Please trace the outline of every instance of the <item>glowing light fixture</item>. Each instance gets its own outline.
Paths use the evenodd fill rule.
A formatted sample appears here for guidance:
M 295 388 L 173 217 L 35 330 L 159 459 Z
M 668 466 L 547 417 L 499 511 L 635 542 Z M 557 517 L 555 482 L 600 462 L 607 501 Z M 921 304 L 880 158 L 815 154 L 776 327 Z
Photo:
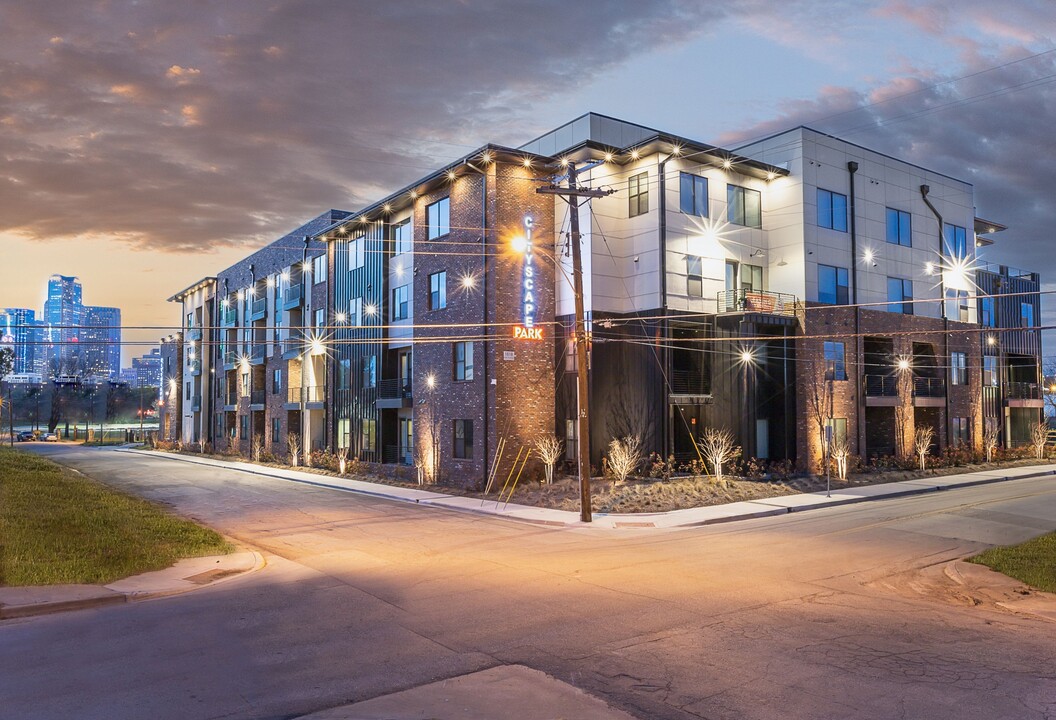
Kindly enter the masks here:
M 524 236 L 518 235 L 511 240 L 511 245 L 516 252 L 524 254 L 528 248 L 528 241 Z
M 386 214 L 391 213 L 392 208 L 390 204 L 386 203 L 383 207 L 383 209 Z
M 987 345 L 992 346 L 996 345 L 997 340 L 996 339 L 993 335 L 991 335 L 987 337 Z
M 530 157 L 527 157 L 523 158 L 522 163 L 525 168 L 531 168 L 532 166 L 532 160 Z
M 475 278 L 471 275 L 464 275 L 461 280 L 461 285 L 463 289 L 473 289 L 476 284 Z
M 896 363 L 896 367 L 899 372 L 906 372 L 912 368 L 912 363 L 909 357 L 902 356 L 898 358 Z
M 491 152 L 485 151 L 481 157 L 482 162 L 486 163 L 490 163 L 492 160 Z
M 560 164 L 562 168 L 566 168 L 569 164 L 569 161 L 567 157 L 562 157 L 560 160 Z
M 634 161 L 640 159 L 640 151 L 637 149 L 633 149 L 631 152 L 631 157 Z
M 613 158 L 613 154 L 610 152 L 606 152 L 604 155 L 604 161 L 607 163 L 612 162 Z
M 728 158 L 727 158 L 723 160 L 722 164 L 722 168 L 726 170 L 728 170 L 732 168 L 732 161 Z
M 364 306 L 364 312 L 369 316 L 374 316 L 377 312 L 377 306 L 371 303 L 369 303 Z
M 434 374 L 428 374 L 425 379 L 427 387 L 431 389 L 435 387 L 436 381 Z
M 343 312 L 337 312 L 335 315 L 335 320 L 339 323 L 345 323 L 347 315 Z
M 770 181 L 774 180 L 776 178 L 776 174 L 774 173 L 775 172 L 769 171 L 766 176 L 766 180 Z

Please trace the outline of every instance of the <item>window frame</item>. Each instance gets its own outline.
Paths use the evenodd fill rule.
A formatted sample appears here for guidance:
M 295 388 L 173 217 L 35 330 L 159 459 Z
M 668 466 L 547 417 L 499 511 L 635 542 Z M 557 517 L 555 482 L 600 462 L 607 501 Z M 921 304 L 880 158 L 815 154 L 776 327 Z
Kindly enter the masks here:
M 707 177 L 684 171 L 680 171 L 680 186 L 679 190 L 680 196 L 679 204 L 681 213 L 701 217 L 709 217 L 709 189 Z M 689 202 L 687 203 L 687 182 L 688 184 L 688 198 Z M 687 205 L 691 208 L 687 211 Z
M 686 255 L 687 289 L 687 296 L 692 297 L 703 298 L 702 257 L 693 255 Z
M 850 304 L 849 282 L 850 276 L 847 268 L 819 263 L 817 267 L 818 277 L 818 303 L 836 306 Z M 822 277 L 823 271 L 832 270 L 833 290 L 831 296 L 834 302 L 829 302 L 823 298 L 823 282 Z M 827 292 L 824 297 L 831 297 Z M 841 285 L 841 276 L 843 281 Z
M 377 366 L 376 355 L 372 354 L 363 356 L 360 363 L 360 380 L 362 389 L 372 389 L 377 387 Z
M 328 273 L 327 266 L 327 254 L 323 253 L 312 258 L 312 276 L 313 284 L 319 284 L 326 281 Z
M 393 322 L 410 319 L 410 296 L 409 285 L 405 284 L 392 289 L 391 318 Z
M 727 183 L 727 221 L 731 224 L 745 227 L 762 228 L 761 191 L 743 186 Z M 755 209 L 758 214 L 757 223 L 749 222 L 750 218 L 748 210 L 748 197 L 754 197 L 756 201 Z M 739 218 L 737 208 L 741 208 Z
M 841 232 L 848 232 L 848 199 L 846 194 L 817 187 L 817 223 L 819 227 Z M 838 214 L 836 198 L 841 198 L 842 206 L 842 212 Z M 823 207 L 827 209 L 823 217 Z
M 945 253 L 948 257 L 959 259 L 967 258 L 968 252 L 968 243 L 967 228 L 950 223 L 943 223 L 943 241 Z
M 649 213 L 649 174 L 647 170 L 628 177 L 628 217 L 631 218 Z
M 1032 329 L 1035 327 L 1035 316 L 1033 303 L 1021 301 L 1020 316 L 1021 328 Z
M 951 351 L 950 356 L 950 382 L 951 386 L 968 386 L 967 358 L 967 353 L 962 351 Z
M 910 279 L 888 276 L 887 283 L 888 311 L 906 315 L 914 315 L 914 308 L 912 291 L 914 282 Z M 893 299 L 891 293 L 893 281 L 900 283 L 901 291 L 901 299 L 897 300 Z M 907 297 L 906 292 L 907 282 L 910 294 Z
M 474 442 L 473 435 L 473 421 L 468 419 L 454 419 L 452 422 L 452 457 L 456 459 L 472 459 Z
M 393 255 L 400 255 L 413 252 L 413 228 L 410 217 L 391 225 L 392 231 Z
M 471 341 L 457 341 L 452 344 L 452 379 L 457 382 L 471 382 L 474 378 L 474 356 L 473 349 L 474 343 Z
M 887 243 L 904 247 L 912 247 L 912 213 L 894 208 L 890 207 L 886 207 L 886 228 L 885 239 Z M 892 240 L 892 219 L 894 219 L 894 240 Z
M 364 234 L 360 234 L 348 240 L 348 263 L 350 272 L 365 266 L 365 248 L 366 238 Z
M 447 308 L 446 302 L 447 296 L 446 270 L 429 274 L 429 310 L 437 310 Z
M 282 376 L 282 370 L 276 367 L 272 372 L 272 394 L 281 394 L 283 389 Z
M 825 364 L 825 371 L 827 374 L 829 363 L 833 363 L 833 381 L 847 381 L 846 362 L 846 344 L 841 341 L 823 341 L 823 357 Z
M 427 205 L 425 210 L 427 223 L 427 240 L 434 240 L 450 234 L 450 196 L 446 196 Z

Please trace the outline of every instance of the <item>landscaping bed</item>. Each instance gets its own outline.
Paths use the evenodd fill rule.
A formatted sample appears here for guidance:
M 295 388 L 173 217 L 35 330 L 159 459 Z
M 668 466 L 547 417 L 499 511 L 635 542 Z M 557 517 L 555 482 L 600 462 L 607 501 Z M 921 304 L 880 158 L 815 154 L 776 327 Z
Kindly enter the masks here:
M 0 585 L 15 586 L 88 583 L 105 584 L 124 577 L 169 567 L 181 558 L 229 553 L 233 548 L 216 532 L 175 516 L 156 504 L 115 491 L 57 463 L 24 451 L 0 448 Z
M 993 548 L 970 558 L 969 562 L 983 565 L 1037 589 L 1056 594 L 1056 533 L 1050 533 L 1016 545 Z

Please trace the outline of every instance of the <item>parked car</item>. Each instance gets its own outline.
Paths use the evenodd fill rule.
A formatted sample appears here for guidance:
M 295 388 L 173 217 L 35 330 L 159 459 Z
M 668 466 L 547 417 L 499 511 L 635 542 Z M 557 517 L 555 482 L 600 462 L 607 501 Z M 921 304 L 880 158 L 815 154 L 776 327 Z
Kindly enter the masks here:
M 46 432 L 41 435 L 40 440 L 47 442 L 58 442 L 59 438 L 57 433 L 51 432 Z
M 34 432 L 30 431 L 23 431 L 17 434 L 16 439 L 23 442 L 28 441 L 32 441 L 36 440 L 36 436 Z

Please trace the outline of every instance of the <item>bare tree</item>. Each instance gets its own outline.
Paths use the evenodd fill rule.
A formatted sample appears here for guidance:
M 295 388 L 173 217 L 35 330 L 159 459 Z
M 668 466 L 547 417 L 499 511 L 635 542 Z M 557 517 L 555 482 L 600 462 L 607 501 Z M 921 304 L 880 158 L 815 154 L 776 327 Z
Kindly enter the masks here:
M 535 442 L 535 449 L 544 466 L 546 484 L 553 484 L 554 468 L 564 453 L 564 445 L 552 432 L 538 437 Z
M 724 428 L 719 429 L 710 427 L 704 430 L 700 445 L 704 455 L 712 465 L 716 481 L 726 488 L 727 484 L 722 473 L 723 464 L 733 460 L 740 451 L 735 445 L 735 437 L 730 431 Z
M 850 448 L 846 438 L 833 438 L 831 450 L 831 455 L 836 464 L 837 474 L 840 480 L 847 481 L 848 461 L 850 453 Z
M 347 469 L 347 462 L 349 449 L 347 446 L 338 449 L 337 455 L 339 466 L 339 474 L 344 475 Z
M 983 439 L 983 443 L 986 460 L 989 463 L 993 461 L 993 454 L 998 444 L 998 440 L 1000 431 L 999 425 L 995 422 L 985 424 Z
M 609 466 L 619 482 L 623 483 L 632 474 L 636 471 L 641 462 L 641 441 L 639 436 L 628 436 L 622 439 L 614 439 L 610 442 L 608 460 Z
M 290 432 L 287 436 L 287 446 L 290 457 L 290 464 L 295 467 L 298 466 L 300 451 L 300 439 L 297 434 Z
M 802 384 L 806 405 L 807 415 L 819 433 L 821 453 L 821 463 L 825 463 L 825 427 L 827 416 L 826 391 L 824 375 L 824 363 L 820 372 L 816 361 L 807 362 L 806 374 Z M 809 460 L 813 464 L 813 457 Z
M 1037 459 L 1044 459 L 1045 455 L 1045 450 L 1048 438 L 1048 427 L 1046 422 L 1039 422 L 1031 428 L 1031 443 L 1034 448 Z
M 259 462 L 261 459 L 262 453 L 264 449 L 263 439 L 259 435 L 255 435 L 252 444 L 252 457 L 255 462 Z
M 926 458 L 935 435 L 934 429 L 930 426 L 925 425 L 917 428 L 914 434 L 914 451 L 918 456 L 921 470 L 926 470 Z

